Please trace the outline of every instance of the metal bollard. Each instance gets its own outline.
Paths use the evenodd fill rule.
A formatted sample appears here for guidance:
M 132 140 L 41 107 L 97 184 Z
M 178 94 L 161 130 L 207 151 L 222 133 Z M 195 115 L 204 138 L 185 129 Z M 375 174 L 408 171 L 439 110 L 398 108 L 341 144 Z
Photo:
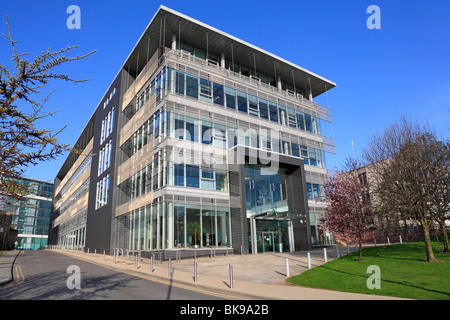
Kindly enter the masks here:
M 339 258 L 340 257 L 339 246 L 336 246 L 337 252 L 337 257 Z
M 136 253 L 135 260 L 135 268 L 138 269 L 138 256 Z
M 94 249 L 94 258 L 96 258 L 96 249 Z
M 311 261 L 310 254 L 308 251 L 307 255 L 308 269 L 311 269 Z
M 402 244 L 402 237 L 403 236 L 399 235 L 400 244 Z
M 168 266 L 168 275 L 170 279 L 171 277 L 171 260 L 169 257 Z
M 103 261 L 105 261 L 105 250 L 103 250 Z
M 287 258 L 285 259 L 286 271 L 286 277 L 290 277 L 289 263 L 289 259 Z
M 389 237 L 387 237 L 387 241 L 388 245 L 390 245 L 390 241 Z
M 324 253 L 324 261 L 326 264 L 327 260 L 327 252 L 326 248 L 323 249 Z
M 229 269 L 230 285 L 230 289 L 233 289 L 233 268 L 232 264 L 229 264 Z
M 195 259 L 194 264 L 194 282 L 197 282 L 197 262 Z
M 150 271 L 152 274 L 153 270 L 153 253 L 150 258 Z

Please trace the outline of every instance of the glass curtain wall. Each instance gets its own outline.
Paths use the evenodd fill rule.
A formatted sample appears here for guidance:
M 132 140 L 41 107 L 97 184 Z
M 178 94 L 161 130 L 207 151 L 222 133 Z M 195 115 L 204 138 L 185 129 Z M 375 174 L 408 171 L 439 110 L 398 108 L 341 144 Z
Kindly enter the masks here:
M 208 206 L 192 204 L 164 202 L 159 202 L 134 211 L 129 214 L 130 224 L 130 250 L 137 250 L 167 249 L 178 248 L 196 248 L 227 247 L 231 246 L 230 223 L 229 207 L 214 206 Z

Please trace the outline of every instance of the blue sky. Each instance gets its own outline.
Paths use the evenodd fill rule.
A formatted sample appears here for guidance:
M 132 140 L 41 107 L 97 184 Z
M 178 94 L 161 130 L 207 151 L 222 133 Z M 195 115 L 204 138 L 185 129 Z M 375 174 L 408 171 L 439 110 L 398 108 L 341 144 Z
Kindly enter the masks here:
M 404 114 L 420 121 L 428 121 L 442 138 L 450 138 L 450 1 L 357 0 L 271 1 L 262 0 L 218 1 L 140 1 L 136 0 L 84 1 L 79 0 L 67 1 L 24 1 L 18 0 L 0 2 L 0 33 L 7 33 L 4 15 L 8 15 L 19 51 L 31 53 L 30 60 L 47 47 L 56 50 L 71 45 L 80 45 L 71 54 L 80 55 L 96 49 L 96 53 L 87 60 L 70 64 L 59 70 L 77 79 L 91 78 L 89 82 L 76 84 L 57 81 L 50 83 L 51 88 L 57 88 L 47 106 L 49 111 L 62 110 L 50 118 L 42 121 L 41 127 L 56 129 L 68 125 L 59 138 L 62 143 L 74 144 L 119 69 L 160 5 L 164 5 L 257 46 L 337 83 L 337 87 L 314 100 L 330 108 L 337 155 L 328 159 L 327 167 L 339 166 L 347 156 L 358 155 L 371 136 Z M 65 155 L 55 160 L 28 168 L 26 176 L 52 182 L 65 159 Z M 70 30 L 66 27 L 67 7 L 74 4 L 81 8 L 81 30 Z M 381 10 L 381 30 L 369 30 L 365 23 L 370 15 L 366 11 L 370 5 L 377 5 Z M 2 38 L 0 42 L 0 60 L 2 64 L 8 63 L 11 55 L 7 40 Z

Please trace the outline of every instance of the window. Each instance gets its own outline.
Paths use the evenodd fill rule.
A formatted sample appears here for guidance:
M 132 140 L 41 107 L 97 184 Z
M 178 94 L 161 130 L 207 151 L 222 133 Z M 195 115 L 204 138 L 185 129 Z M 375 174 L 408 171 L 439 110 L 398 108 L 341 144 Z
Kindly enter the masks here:
M 264 119 L 268 119 L 269 118 L 268 109 L 267 101 L 263 99 L 259 99 L 259 107 L 260 117 Z
M 203 121 L 202 124 L 202 143 L 205 144 L 211 144 L 212 142 L 212 136 L 213 138 L 211 124 Z
M 270 120 L 278 123 L 278 109 L 276 104 L 272 102 L 269 102 L 270 116 Z
M 216 169 L 215 175 L 216 183 L 216 190 L 223 191 L 228 191 L 228 175 L 226 170 L 222 170 Z
M 100 175 L 110 166 L 111 160 L 112 138 L 100 151 L 99 156 L 98 171 L 98 175 Z
M 175 138 L 184 140 L 185 132 L 184 123 L 185 125 L 184 117 L 180 115 L 175 115 Z
M 247 113 L 247 97 L 246 93 L 245 93 L 238 91 L 237 92 L 237 98 L 238 106 L 238 110 L 242 112 Z
M 288 124 L 291 128 L 292 127 L 296 128 L 297 126 L 296 116 L 294 110 L 287 108 L 287 112 Z
M 191 165 L 186 165 L 186 186 L 188 187 L 199 188 L 199 167 Z
M 203 100 L 209 102 L 211 101 L 212 95 L 211 82 L 207 80 L 203 79 L 200 79 L 200 100 Z
M 301 157 L 305 158 L 309 158 L 308 148 L 307 147 L 302 145 L 301 148 Z
M 313 133 L 312 128 L 312 121 L 311 116 L 305 113 L 304 115 L 305 117 L 305 127 L 306 131 Z
M 299 145 L 295 143 L 291 143 L 292 155 L 298 157 L 300 157 L 300 150 Z
M 203 189 L 214 190 L 215 188 L 215 183 L 214 170 L 211 168 L 202 168 L 201 173 L 201 188 Z
M 310 183 L 306 183 L 307 191 L 307 198 L 312 200 L 313 199 L 312 188 L 312 184 Z
M 114 113 L 115 107 L 112 107 L 112 108 L 102 121 L 101 136 L 100 143 L 101 145 L 112 132 L 114 123 Z
M 226 148 L 226 130 L 224 126 L 219 125 L 215 125 L 213 134 L 214 136 L 214 146 L 223 147 L 221 148 Z
M 174 185 L 177 186 L 184 186 L 184 165 L 182 164 L 175 164 L 174 167 Z
M 296 113 L 298 129 L 305 130 L 305 125 L 304 120 L 303 113 L 296 111 Z
M 198 99 L 198 78 L 194 77 L 195 76 L 186 75 L 186 94 L 187 96 L 192 97 Z
M 236 109 L 235 94 L 235 90 L 231 88 L 227 87 L 225 87 L 226 105 L 227 108 L 232 109 Z
M 185 81 L 185 74 L 177 71 L 176 74 L 176 93 L 183 95 L 184 95 Z
M 259 116 L 258 106 L 257 97 L 250 95 L 248 95 L 248 101 L 249 105 L 248 106 L 250 115 Z
M 224 104 L 224 89 L 223 85 L 218 84 L 214 83 L 213 86 L 213 93 L 214 103 L 223 106 Z
M 108 174 L 98 182 L 97 183 L 96 207 L 96 209 L 97 209 L 107 204 L 109 200 L 109 192 L 110 174 Z
M 195 119 L 186 117 L 186 139 L 195 142 L 199 142 L 198 135 L 198 130 L 199 132 L 198 125 Z

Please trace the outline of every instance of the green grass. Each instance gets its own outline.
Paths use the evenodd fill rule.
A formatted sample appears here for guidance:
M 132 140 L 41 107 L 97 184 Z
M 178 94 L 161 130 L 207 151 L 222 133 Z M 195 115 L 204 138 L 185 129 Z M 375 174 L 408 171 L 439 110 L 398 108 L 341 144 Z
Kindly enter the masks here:
M 434 253 L 437 259 L 444 262 L 434 263 L 425 262 L 425 251 L 423 242 L 416 242 L 387 246 L 381 246 L 363 249 L 362 261 L 357 261 L 358 251 L 331 261 L 321 266 L 316 267 L 301 274 L 286 280 L 292 284 L 310 287 L 340 291 L 427 300 L 450 300 L 450 254 L 437 252 L 442 250 L 442 245 L 433 242 Z M 367 289 L 366 281 L 373 273 L 367 273 L 367 268 L 372 265 L 377 265 L 380 269 L 381 289 Z

